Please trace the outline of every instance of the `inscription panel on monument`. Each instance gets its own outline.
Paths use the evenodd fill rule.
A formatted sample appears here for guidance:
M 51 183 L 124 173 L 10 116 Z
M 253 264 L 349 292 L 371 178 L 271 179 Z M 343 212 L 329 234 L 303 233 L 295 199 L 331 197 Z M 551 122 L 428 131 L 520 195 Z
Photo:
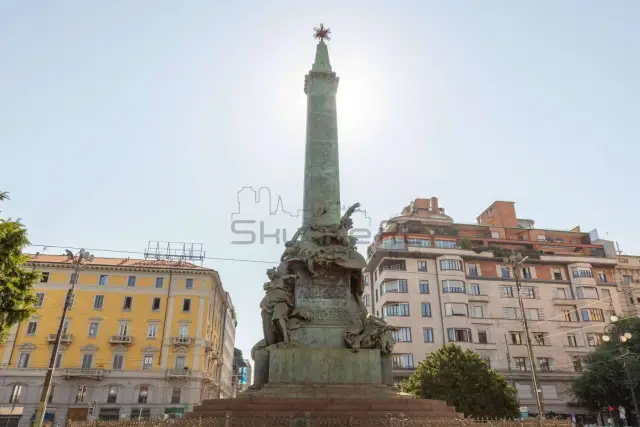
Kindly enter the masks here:
M 313 317 L 312 324 L 323 323 L 345 323 L 349 318 L 348 307 L 348 303 L 350 296 L 349 281 L 349 277 L 348 273 L 334 272 L 330 273 L 328 272 L 322 274 L 315 278 L 307 276 L 298 281 L 295 291 L 295 303 L 297 307 L 308 309 L 313 313 Z

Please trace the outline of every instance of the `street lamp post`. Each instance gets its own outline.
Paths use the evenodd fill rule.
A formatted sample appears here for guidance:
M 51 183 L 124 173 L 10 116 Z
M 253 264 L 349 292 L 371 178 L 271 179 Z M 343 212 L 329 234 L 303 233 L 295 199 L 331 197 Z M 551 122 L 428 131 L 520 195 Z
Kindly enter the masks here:
M 55 370 L 55 363 L 62 336 L 65 322 L 68 310 L 73 300 L 75 287 L 77 283 L 81 266 L 84 261 L 93 262 L 94 256 L 82 248 L 76 256 L 71 251 L 66 250 L 67 258 L 71 261 L 74 268 L 74 272 L 71 278 L 71 286 L 66 296 L 60 321 L 53 346 L 48 369 L 45 378 L 39 404 L 34 423 L 34 427 L 42 427 L 44 420 L 47 407 L 48 398 L 50 393 L 52 377 Z
M 636 425 L 640 427 L 640 412 L 635 392 L 635 384 L 632 380 L 630 371 L 626 361 L 626 357 L 629 353 L 628 349 L 622 346 L 633 337 L 631 333 L 622 331 L 622 327 L 618 321 L 617 315 L 613 314 L 609 317 L 613 326 L 613 336 L 615 337 L 616 347 L 621 356 L 624 369 L 634 408 L 636 419 Z M 612 337 L 608 334 L 604 334 L 603 339 L 605 341 L 610 341 Z
M 520 272 L 519 267 L 521 267 L 528 257 L 524 257 L 524 259 L 520 253 L 515 253 L 506 258 L 502 259 L 506 264 L 510 265 L 514 275 L 518 297 L 519 305 L 521 313 L 524 332 L 526 340 L 526 345 L 531 366 L 532 372 L 532 380 L 535 393 L 538 410 L 540 420 L 544 420 L 545 418 L 544 406 L 542 392 L 538 378 L 536 365 L 526 316 L 521 291 Z

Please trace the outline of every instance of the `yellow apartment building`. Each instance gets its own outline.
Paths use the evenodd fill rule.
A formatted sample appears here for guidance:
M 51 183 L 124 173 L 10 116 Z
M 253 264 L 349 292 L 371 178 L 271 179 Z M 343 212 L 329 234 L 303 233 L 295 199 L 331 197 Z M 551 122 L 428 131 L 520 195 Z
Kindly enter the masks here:
M 57 355 L 53 386 L 45 419 L 55 425 L 63 426 L 67 419 L 111 419 L 145 417 L 178 416 L 203 399 L 220 397 L 220 389 L 229 387 L 221 383 L 226 316 L 232 309 L 230 296 L 224 290 L 218 274 L 215 270 L 180 261 L 166 261 L 97 257 L 91 262 L 84 263 L 75 288 L 75 296 L 64 326 L 61 346 Z M 66 256 L 31 255 L 26 267 L 41 272 L 41 281 L 35 287 L 38 301 L 36 314 L 22 324 L 13 327 L 5 343 L 0 346 L 0 417 L 6 425 L 29 426 L 36 411 L 67 292 L 71 288 L 73 268 Z

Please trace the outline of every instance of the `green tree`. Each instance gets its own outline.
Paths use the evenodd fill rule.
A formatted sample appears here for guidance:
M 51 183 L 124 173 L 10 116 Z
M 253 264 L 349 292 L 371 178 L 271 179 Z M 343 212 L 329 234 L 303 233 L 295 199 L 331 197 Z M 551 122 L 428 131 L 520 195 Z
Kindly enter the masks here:
M 446 344 L 436 351 L 429 354 L 425 360 L 418 365 L 415 373 L 401 384 L 401 389 L 420 398 L 442 400 L 456 407 L 458 412 L 463 412 L 466 416 L 512 418 L 519 416 L 519 407 L 516 390 L 507 381 L 504 376 L 489 368 L 486 362 L 477 353 L 454 344 Z
M 34 311 L 33 305 L 36 301 L 33 291 L 33 286 L 40 274 L 23 270 L 26 258 L 22 253 L 23 248 L 29 245 L 26 229 L 20 221 L 0 218 L 0 341 L 4 340 L 9 329 L 14 325 L 27 319 Z M 8 200 L 8 193 L 0 191 L 0 201 Z
M 636 375 L 640 370 L 640 322 L 640 318 L 630 317 L 608 326 L 606 332 L 611 341 L 600 343 L 594 351 L 585 357 L 583 361 L 583 373 L 572 382 L 571 391 L 578 404 L 590 410 L 597 412 L 612 405 L 617 409 L 620 404 L 626 408 L 629 416 L 633 410 L 633 405 L 629 388 L 629 383 L 623 363 L 627 364 L 631 377 L 631 382 L 635 387 L 636 396 L 640 399 L 640 382 Z M 624 343 L 618 341 L 618 337 L 626 332 L 631 333 L 631 338 Z

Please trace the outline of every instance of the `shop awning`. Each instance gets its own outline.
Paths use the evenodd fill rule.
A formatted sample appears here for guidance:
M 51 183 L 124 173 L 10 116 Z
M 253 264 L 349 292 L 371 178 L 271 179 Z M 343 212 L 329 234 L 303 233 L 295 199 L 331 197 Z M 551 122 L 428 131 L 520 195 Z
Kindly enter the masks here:
M 56 413 L 50 412 L 46 412 L 45 414 L 44 421 L 53 421 L 55 414 Z M 36 414 L 35 412 L 32 416 L 31 421 L 35 421 Z
M 165 408 L 164 413 L 167 414 L 184 414 L 184 407 L 176 407 L 172 408 Z

